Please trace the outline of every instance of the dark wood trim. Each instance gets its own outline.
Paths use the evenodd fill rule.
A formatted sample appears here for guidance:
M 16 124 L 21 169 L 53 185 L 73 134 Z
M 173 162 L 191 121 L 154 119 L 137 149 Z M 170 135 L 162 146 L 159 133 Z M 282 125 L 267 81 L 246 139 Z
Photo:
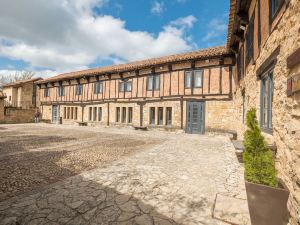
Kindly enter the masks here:
M 171 91 L 171 84 L 172 72 L 169 72 L 170 77 L 169 80 L 170 78 L 169 83 L 169 95 L 171 95 L 172 91 L 171 93 L 172 89 Z
M 287 68 L 290 69 L 295 66 L 295 65 L 300 63 L 300 48 L 298 48 L 298 49 L 289 56 L 288 55 L 286 62 L 287 60 Z
M 279 55 L 280 51 L 280 46 L 278 46 L 271 54 L 261 65 L 257 70 L 256 73 L 257 77 L 259 77 L 266 71 L 271 67 L 275 66 L 275 65 L 277 62 L 277 56 Z
M 219 70 L 219 93 L 222 94 L 222 67 L 220 67 Z
M 181 121 L 181 125 L 180 126 L 182 130 L 183 128 L 183 97 L 181 97 L 180 100 L 180 107 L 181 119 L 180 123 Z
M 178 87 L 178 92 L 177 92 L 179 96 L 179 84 L 180 86 L 179 77 L 179 70 L 177 73 Z
M 209 74 L 208 87 L 208 93 L 210 93 L 211 79 L 211 68 L 209 68 Z
M 108 106 L 107 104 L 107 114 L 108 112 L 107 117 L 107 126 L 109 126 L 110 116 L 110 106 L 109 102 L 107 102 Z
M 230 92 L 229 90 L 230 95 L 231 97 L 233 93 L 232 92 L 232 81 L 233 83 L 232 78 L 233 78 L 232 73 L 232 66 L 230 66 L 229 69 L 229 79 L 230 85 L 229 83 L 230 87 Z

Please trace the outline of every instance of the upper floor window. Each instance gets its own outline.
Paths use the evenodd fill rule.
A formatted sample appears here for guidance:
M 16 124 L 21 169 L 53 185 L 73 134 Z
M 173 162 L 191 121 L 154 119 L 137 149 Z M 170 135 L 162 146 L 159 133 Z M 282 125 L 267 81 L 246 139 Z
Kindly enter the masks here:
M 44 97 L 49 97 L 50 95 L 50 89 L 48 87 L 44 89 Z
M 64 86 L 59 86 L 58 89 L 58 94 L 61 98 L 62 95 L 63 97 L 65 93 L 64 90 Z
M 160 75 L 151 75 L 147 77 L 147 90 L 151 91 L 154 90 L 159 90 L 160 88 Z
M 270 8 L 270 14 L 271 20 L 276 16 L 281 7 L 284 2 L 284 0 L 269 0 Z
M 261 87 L 261 105 L 260 109 L 261 119 L 261 126 L 264 130 L 268 131 L 272 131 L 272 111 L 273 91 L 273 71 L 270 71 L 268 72 L 262 76 Z
M 237 57 L 237 63 L 238 75 L 237 73 L 238 77 L 238 81 L 239 81 L 243 78 L 244 74 L 244 47 L 242 46 Z
M 101 81 L 94 83 L 94 94 L 98 94 L 103 92 L 103 82 L 99 82 Z
M 202 87 L 203 70 L 194 70 L 192 71 L 186 71 L 185 74 L 185 83 L 184 81 L 185 88 L 198 88 Z
M 253 15 L 249 23 L 246 35 L 246 64 L 248 65 L 251 60 L 253 57 L 253 51 L 254 35 L 254 17 Z
M 76 95 L 82 95 L 83 85 L 82 84 L 78 84 L 77 86 L 76 84 Z
M 125 92 L 123 91 L 127 92 L 131 92 L 132 90 L 132 82 L 130 81 L 122 81 L 124 82 L 120 82 L 119 85 L 119 91 L 121 92 Z

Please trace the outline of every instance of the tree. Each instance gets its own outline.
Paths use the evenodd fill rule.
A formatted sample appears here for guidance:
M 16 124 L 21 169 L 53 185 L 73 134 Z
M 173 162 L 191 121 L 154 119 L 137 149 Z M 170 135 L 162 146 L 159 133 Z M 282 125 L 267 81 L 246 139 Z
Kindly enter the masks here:
M 248 128 L 244 136 L 244 141 L 245 151 L 243 156 L 245 167 L 246 180 L 250 182 L 276 187 L 278 184 L 276 173 L 275 165 L 273 157 L 272 151 L 268 148 L 263 136 L 262 137 L 260 126 L 259 128 L 258 122 L 256 116 L 256 109 L 252 107 L 247 113 L 246 119 L 246 123 Z
M 31 71 L 16 71 L 15 73 L 11 74 L 0 74 L 0 86 L 5 84 L 12 83 L 18 81 L 30 79 L 34 77 L 35 73 Z

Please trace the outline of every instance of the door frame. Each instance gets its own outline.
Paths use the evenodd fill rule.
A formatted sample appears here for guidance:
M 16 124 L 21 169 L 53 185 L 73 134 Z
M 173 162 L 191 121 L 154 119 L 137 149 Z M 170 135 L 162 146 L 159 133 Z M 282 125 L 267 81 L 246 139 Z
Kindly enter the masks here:
M 60 120 L 60 105 L 52 105 L 52 123 L 57 124 L 59 124 Z M 56 122 L 54 119 L 54 107 L 57 107 L 56 116 Z
M 190 113 L 189 110 L 189 104 L 193 104 L 194 103 L 202 105 L 201 107 L 202 109 L 202 121 L 203 121 L 201 125 L 200 123 L 201 128 L 200 126 L 200 132 L 197 134 L 205 134 L 205 121 L 206 123 L 205 118 L 206 120 L 205 116 L 206 112 L 205 101 L 201 100 L 194 100 L 192 101 L 187 101 L 186 104 L 186 122 L 185 126 L 186 124 L 185 131 L 186 133 L 193 134 L 189 129 L 188 131 L 188 114 Z

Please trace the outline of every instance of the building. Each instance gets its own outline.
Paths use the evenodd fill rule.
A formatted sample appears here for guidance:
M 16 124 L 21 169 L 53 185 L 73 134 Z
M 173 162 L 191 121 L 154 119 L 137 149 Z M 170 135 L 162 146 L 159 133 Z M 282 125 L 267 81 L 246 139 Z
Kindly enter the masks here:
M 37 96 L 36 88 L 36 84 L 33 82 L 35 82 L 42 79 L 40 78 L 32 78 L 34 79 L 29 79 L 15 82 L 3 85 L 2 88 L 4 95 L 6 95 L 5 106 L 7 107 L 24 108 L 22 109 L 35 108 L 37 105 L 36 94 Z
M 233 91 L 234 121 L 232 129 L 236 130 L 241 140 L 245 128 L 245 115 L 247 110 L 253 107 L 257 108 L 257 115 L 264 135 L 268 142 L 277 146 L 276 161 L 276 165 L 278 172 L 278 176 L 283 179 L 291 193 L 288 205 L 291 216 L 291 224 L 295 225 L 300 223 L 300 91 L 300 0 L 231 0 L 227 48 L 235 53 L 236 64 L 233 69 L 233 75 L 236 85 Z
M 44 119 L 54 122 L 71 123 L 86 123 L 91 125 L 118 126 L 129 126 L 172 129 L 182 129 L 189 133 L 203 133 L 207 131 L 222 131 L 235 130 L 238 134 L 238 138 L 242 139 L 246 128 L 245 117 L 247 110 L 253 107 L 257 108 L 257 115 L 264 135 L 268 143 L 278 147 L 275 155 L 278 175 L 288 187 L 290 191 L 288 206 L 291 216 L 290 225 L 300 224 L 300 0 L 230 0 L 230 11 L 228 29 L 227 46 L 211 48 L 189 53 L 176 55 L 119 65 L 64 74 L 37 82 L 40 88 L 39 95 Z
M 39 94 L 43 119 L 55 122 L 62 121 L 62 123 L 87 123 L 91 125 L 101 124 L 107 126 L 155 127 L 169 129 L 183 129 L 190 133 L 203 133 L 207 130 L 227 130 L 231 124 L 225 119 L 232 111 L 231 103 L 232 89 L 232 62 L 231 55 L 225 47 L 217 47 L 193 52 L 146 60 L 125 64 L 64 74 L 36 82 L 40 87 Z

